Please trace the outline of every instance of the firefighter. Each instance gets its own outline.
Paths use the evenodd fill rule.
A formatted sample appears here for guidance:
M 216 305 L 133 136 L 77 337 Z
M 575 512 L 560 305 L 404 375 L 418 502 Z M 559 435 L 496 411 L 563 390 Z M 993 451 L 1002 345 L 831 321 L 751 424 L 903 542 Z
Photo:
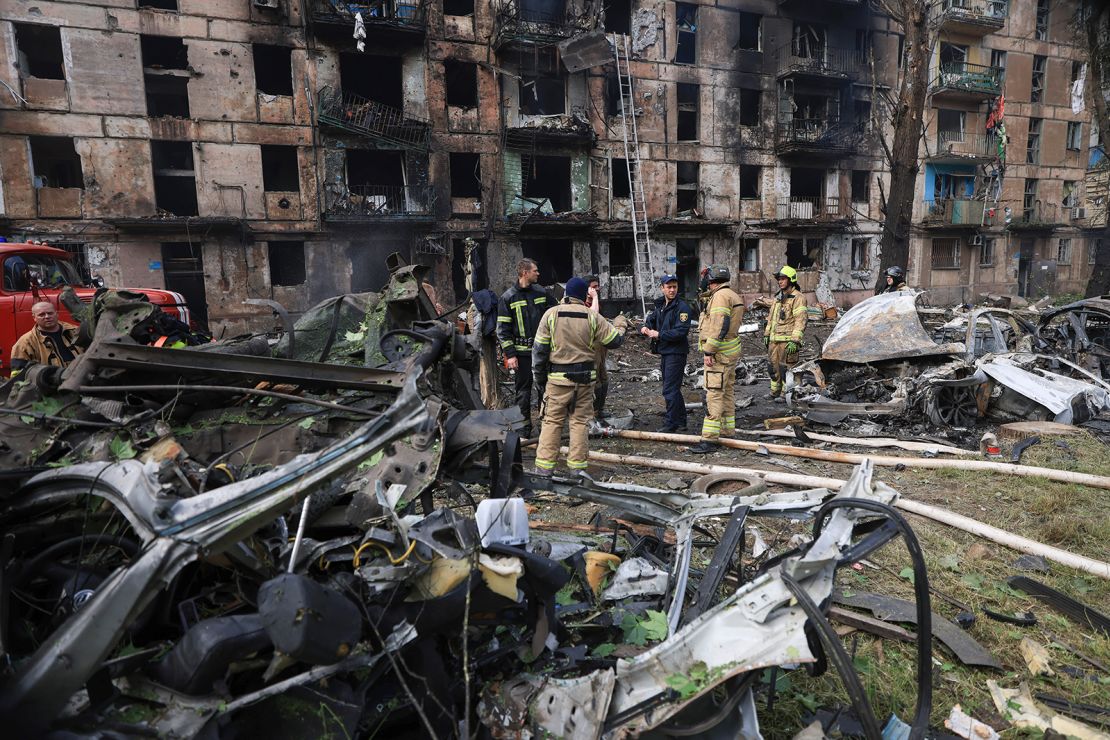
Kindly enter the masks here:
M 539 321 L 532 352 L 532 365 L 535 385 L 545 390 L 541 406 L 543 415 L 535 462 L 537 475 L 550 476 L 556 465 L 564 422 L 569 418 L 570 434 L 567 464 L 571 470 L 584 473 L 588 460 L 588 423 L 593 412 L 594 384 L 596 380 L 596 349 L 600 344 L 611 350 L 621 345 L 627 326 L 627 319 L 618 317 L 615 325 L 585 306 L 588 286 L 585 280 L 575 276 L 566 283 L 564 302 L 547 310 Z
M 903 290 L 911 290 L 905 281 L 906 275 L 905 270 L 900 266 L 893 266 L 888 268 L 884 272 L 887 286 L 884 292 L 895 292 Z
M 770 396 L 776 402 L 784 402 L 783 395 L 786 369 L 796 364 L 807 320 L 807 301 L 798 288 L 796 269 L 784 265 L 775 276 L 780 290 L 776 295 L 769 314 L 764 334 L 764 342 L 769 351 L 770 371 Z
M 517 264 L 518 282 L 503 293 L 498 302 L 497 315 L 497 335 L 505 362 L 505 367 L 515 373 L 515 400 L 525 421 L 522 433 L 527 439 L 532 436 L 531 408 L 532 404 L 533 374 L 531 363 L 532 346 L 540 318 L 554 302 L 553 297 L 538 285 L 540 274 L 536 261 L 525 258 Z
M 41 364 L 65 368 L 83 351 L 77 345 L 78 327 L 59 320 L 57 309 L 50 301 L 39 301 L 32 306 L 32 315 L 34 326 L 17 340 L 11 352 L 11 368 L 13 376 L 33 364 Z
M 700 443 L 688 449 L 691 453 L 704 454 L 716 450 L 721 436 L 732 437 L 735 433 L 735 367 L 741 352 L 739 331 L 744 311 L 742 300 L 729 286 L 730 272 L 726 266 L 712 264 L 704 274 L 708 289 L 707 301 L 699 328 L 699 347 L 703 355 L 705 392 L 707 410 L 702 426 Z

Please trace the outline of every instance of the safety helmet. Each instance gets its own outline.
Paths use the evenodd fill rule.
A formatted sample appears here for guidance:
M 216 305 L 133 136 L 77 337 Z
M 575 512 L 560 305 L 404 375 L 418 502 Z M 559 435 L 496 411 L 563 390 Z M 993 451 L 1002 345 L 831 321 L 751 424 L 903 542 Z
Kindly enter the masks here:
M 723 265 L 712 265 L 707 268 L 706 276 L 708 283 L 722 283 L 730 281 L 731 277 L 730 272 L 728 267 Z
M 891 266 L 885 270 L 884 274 L 898 281 L 904 279 L 906 274 L 904 269 L 899 266 Z
M 797 271 L 793 268 L 785 264 L 775 275 L 776 278 L 783 277 L 787 278 L 792 282 L 797 282 Z

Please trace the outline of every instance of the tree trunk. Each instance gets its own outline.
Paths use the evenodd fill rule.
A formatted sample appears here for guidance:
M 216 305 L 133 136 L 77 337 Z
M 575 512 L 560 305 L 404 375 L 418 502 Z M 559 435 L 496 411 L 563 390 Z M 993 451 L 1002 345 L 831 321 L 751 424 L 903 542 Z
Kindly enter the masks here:
M 1110 17 L 1110 6 L 1104 5 L 1100 10 L 1090 10 L 1085 26 L 1088 55 L 1088 69 L 1085 95 L 1089 105 L 1093 110 L 1093 117 L 1105 152 L 1107 137 L 1106 133 L 1110 128 L 1110 116 L 1101 83 L 1104 67 L 1108 62 L 1106 54 L 1110 47 L 1103 44 L 1101 29 L 1105 28 Z M 1085 292 L 1086 297 L 1100 296 L 1110 293 L 1110 214 L 1110 205 L 1103 214 L 1106 222 L 1103 226 L 1103 233 Z
M 919 142 L 921 137 L 929 73 L 929 59 L 931 48 L 927 20 L 926 3 L 915 0 L 903 2 L 903 14 L 905 69 L 893 117 L 894 134 L 891 148 L 890 183 L 885 204 L 885 215 L 880 247 L 881 263 L 875 292 L 886 289 L 884 270 L 895 265 L 908 268 L 909 244 L 915 188 L 919 168 L 918 164 Z

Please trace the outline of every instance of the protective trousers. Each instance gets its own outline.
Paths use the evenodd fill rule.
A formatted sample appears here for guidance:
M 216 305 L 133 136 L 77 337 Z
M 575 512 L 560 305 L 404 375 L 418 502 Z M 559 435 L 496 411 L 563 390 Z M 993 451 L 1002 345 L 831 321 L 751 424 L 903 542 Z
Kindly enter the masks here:
M 702 426 L 701 437 L 706 440 L 714 441 L 722 437 L 732 437 L 735 433 L 735 402 L 734 398 L 735 382 L 735 361 L 727 362 L 717 358 L 712 367 L 706 367 L 704 371 L 707 411 Z
M 791 353 L 787 352 L 788 341 L 770 342 L 769 349 L 770 375 L 770 386 L 772 396 L 778 396 L 784 391 L 785 369 L 794 367 L 797 362 L 797 352 Z
M 681 391 L 687 356 L 679 354 L 663 354 L 660 359 L 662 383 L 662 394 L 666 404 L 666 425 L 676 428 L 683 429 L 687 426 L 687 417 L 684 398 Z
M 532 431 L 532 420 L 531 415 L 533 379 L 531 355 L 523 353 L 516 354 L 518 364 L 515 374 L 515 386 L 514 401 L 519 408 L 525 421 L 523 432 L 525 437 L 531 437 Z
M 536 454 L 536 467 L 546 470 L 554 470 L 557 461 L 564 422 L 569 418 L 570 426 L 567 466 L 573 470 L 585 470 L 588 462 L 588 425 L 592 412 L 593 384 L 556 385 L 549 381 L 543 403 L 543 419 Z

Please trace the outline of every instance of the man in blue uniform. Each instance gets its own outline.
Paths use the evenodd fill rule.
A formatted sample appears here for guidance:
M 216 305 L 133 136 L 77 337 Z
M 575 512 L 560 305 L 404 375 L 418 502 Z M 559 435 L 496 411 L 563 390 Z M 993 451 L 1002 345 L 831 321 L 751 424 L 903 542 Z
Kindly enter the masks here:
M 689 348 L 688 336 L 693 310 L 685 300 L 678 296 L 678 281 L 675 275 L 664 275 L 660 281 L 662 295 L 655 300 L 653 309 L 647 316 L 641 333 L 652 340 L 652 351 L 660 354 L 663 394 L 666 404 L 666 422 L 659 432 L 685 431 L 687 423 L 685 404 L 681 389 Z

